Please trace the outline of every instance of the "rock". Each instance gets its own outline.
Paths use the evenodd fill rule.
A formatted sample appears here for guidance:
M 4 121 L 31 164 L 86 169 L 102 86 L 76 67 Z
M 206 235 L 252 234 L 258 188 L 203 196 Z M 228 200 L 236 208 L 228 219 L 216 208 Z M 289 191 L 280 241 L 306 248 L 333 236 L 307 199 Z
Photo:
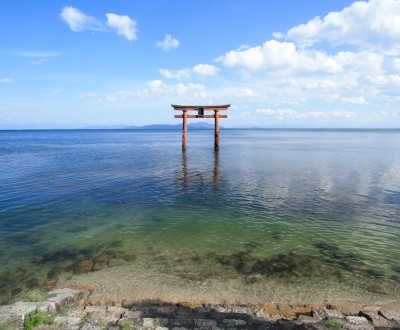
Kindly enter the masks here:
M 109 267 L 113 267 L 120 266 L 125 264 L 125 261 L 122 259 L 118 259 L 114 258 L 114 259 L 109 260 L 108 265 Z
M 320 320 L 319 319 L 304 315 L 300 315 L 295 322 L 297 324 L 311 324 L 320 322 Z
M 106 267 L 107 267 L 107 263 L 100 262 L 96 262 L 93 266 L 92 270 L 95 271 L 101 270 L 102 269 Z
M 237 306 L 232 308 L 232 313 L 239 314 L 243 314 L 251 316 L 255 315 L 254 314 L 252 309 L 247 307 Z
M 128 311 L 123 315 L 122 319 L 127 320 L 127 319 L 136 321 L 139 320 L 142 316 L 142 312 L 140 311 Z
M 278 306 L 280 314 L 281 314 L 283 318 L 290 320 L 290 319 L 294 319 L 299 315 L 311 315 L 312 310 L 316 306 L 310 305 L 301 305 L 295 306 L 283 304 L 279 304 Z
M 357 324 L 345 323 L 343 326 L 344 329 L 351 330 L 374 330 L 374 328 L 372 324 L 361 324 L 363 325 Z
M 271 321 L 276 321 L 282 318 L 282 316 L 277 306 L 273 304 L 264 304 L 259 307 L 263 308 L 267 311 L 268 315 L 268 319 Z
M 229 327 L 239 326 L 246 325 L 246 321 L 238 319 L 223 319 L 225 320 L 221 321 Z
M 269 316 L 267 310 L 263 308 L 259 308 L 261 309 L 256 309 L 254 314 L 255 316 L 256 317 L 261 319 L 268 320 L 269 318 Z
M 170 305 L 172 306 L 161 306 L 157 308 L 157 314 L 161 316 L 170 317 L 172 317 L 177 311 L 178 307 L 174 306 Z
M 212 310 L 212 308 L 208 306 L 204 306 L 196 308 L 196 312 L 200 313 L 201 314 L 207 314 L 211 312 Z M 206 315 L 202 315 L 203 317 Z
M 380 313 L 379 314 L 386 318 L 386 319 L 395 321 L 400 323 L 400 311 L 392 310 L 382 310 L 378 312 Z
M 188 326 L 192 324 L 193 322 L 193 320 L 188 318 L 186 319 L 180 318 L 182 319 L 175 319 L 173 320 L 173 324 L 176 326 Z
M 122 318 L 125 313 L 129 310 L 121 307 L 109 306 L 107 309 L 106 315 L 108 316 L 112 316 L 110 315 L 120 318 Z
M 90 324 L 91 323 L 86 323 L 79 329 L 84 330 L 102 330 L 105 328 L 103 327 L 102 327 Z
M 197 319 L 195 320 L 194 321 L 196 326 L 200 327 L 204 327 L 211 328 L 216 326 L 217 324 L 218 323 L 214 320 L 210 319 Z
M 349 323 L 359 325 L 369 324 L 368 320 L 364 317 L 360 316 L 346 316 L 345 318 Z
M 215 312 L 220 313 L 232 313 L 232 308 L 228 308 L 223 306 L 216 306 L 214 309 Z
M 49 292 L 47 298 L 47 302 L 54 302 L 56 310 L 59 310 L 61 307 L 66 306 L 73 307 L 71 306 L 76 306 L 78 305 L 80 300 L 85 299 L 86 299 L 89 293 L 88 291 L 69 289 L 71 288 L 63 288 L 65 289 L 60 289 Z
M 311 313 L 313 317 L 321 320 L 324 319 L 343 319 L 344 317 L 344 315 L 338 310 L 333 310 L 325 308 L 321 309 L 323 310 L 313 310 Z
M 87 317 L 87 312 L 83 309 L 80 308 L 78 309 L 73 308 L 66 311 L 66 315 L 64 315 L 64 316 L 80 318 L 81 320 L 83 317 Z
M 168 323 L 168 319 L 162 318 L 143 318 L 143 327 L 156 328 L 154 327 L 162 326 L 160 327 L 167 325 Z
M 50 302 L 51 301 L 44 301 L 46 302 L 37 303 L 37 309 L 44 312 L 49 314 L 57 312 L 58 309 L 57 305 L 54 301 Z
M 371 321 L 375 327 L 386 328 L 394 327 L 393 326 L 392 322 L 382 316 L 377 313 L 379 312 L 365 311 L 360 311 L 359 315 L 364 317 Z
M 82 319 L 78 317 L 57 316 L 56 316 L 54 320 L 54 322 L 56 325 L 60 325 L 66 327 L 68 327 L 69 330 L 71 326 L 78 326 L 78 330 L 82 320 Z
M 78 273 L 79 272 L 81 274 L 87 273 L 91 271 L 93 267 L 94 264 L 92 260 L 83 260 L 79 265 Z
M 86 306 L 85 310 L 87 314 L 94 313 L 106 316 L 107 308 L 108 307 L 103 306 Z
M 22 326 L 24 322 L 26 317 L 37 310 L 37 304 L 30 302 L 19 302 L 15 304 L 8 306 L 0 306 L 0 318 L 3 322 L 20 326 Z

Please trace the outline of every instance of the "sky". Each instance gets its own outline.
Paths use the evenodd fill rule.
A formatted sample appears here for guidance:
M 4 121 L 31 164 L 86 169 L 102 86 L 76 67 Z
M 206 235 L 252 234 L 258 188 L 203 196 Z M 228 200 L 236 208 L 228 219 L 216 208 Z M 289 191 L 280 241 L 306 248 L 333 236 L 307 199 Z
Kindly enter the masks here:
M 29 128 L 76 128 L 97 126 L 177 124 L 171 104 L 231 104 L 227 119 L 221 120 L 221 125 L 227 127 L 346 128 L 398 128 L 400 124 L 400 0 L 345 1 L 285 0 L 276 1 L 254 0 L 58 0 L 2 0 L 0 14 L 0 129 Z

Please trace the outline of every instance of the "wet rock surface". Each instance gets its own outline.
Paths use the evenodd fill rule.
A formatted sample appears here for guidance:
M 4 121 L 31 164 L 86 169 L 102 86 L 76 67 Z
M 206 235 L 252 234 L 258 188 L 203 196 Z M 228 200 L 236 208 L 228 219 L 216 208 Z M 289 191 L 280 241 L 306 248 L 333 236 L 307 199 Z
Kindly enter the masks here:
M 400 305 L 367 307 L 362 310 L 348 314 L 349 310 L 356 311 L 357 307 L 350 304 L 347 308 L 339 310 L 336 306 L 330 305 L 323 306 L 315 305 L 262 304 L 245 306 L 202 305 L 180 304 L 170 304 L 159 301 L 145 301 L 129 306 L 98 306 L 86 305 L 92 288 L 67 288 L 55 290 L 48 293 L 46 301 L 38 303 L 28 302 L 21 302 L 7 306 L 0 306 L 0 329 L 22 329 L 29 316 L 40 311 L 53 316 L 52 325 L 40 325 L 35 329 L 73 329 L 80 330 L 155 329 L 159 330 L 168 329 L 181 330 L 190 329 L 209 330 L 226 329 L 345 329 L 365 330 L 385 328 L 390 329 L 400 329 Z

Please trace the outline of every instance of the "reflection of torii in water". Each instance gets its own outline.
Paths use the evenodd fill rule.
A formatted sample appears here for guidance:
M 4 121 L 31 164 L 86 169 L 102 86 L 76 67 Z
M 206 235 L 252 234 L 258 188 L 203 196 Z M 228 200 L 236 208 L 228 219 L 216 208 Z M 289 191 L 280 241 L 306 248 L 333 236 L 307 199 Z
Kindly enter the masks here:
M 214 160 L 213 177 L 213 181 L 214 189 L 218 189 L 219 179 L 219 151 L 215 149 L 214 154 Z M 184 189 L 187 189 L 189 181 L 189 173 L 187 163 L 187 159 L 186 152 L 182 152 L 182 171 L 183 185 Z
M 182 144 L 182 149 L 186 151 L 187 143 L 187 118 L 215 118 L 215 123 L 214 146 L 215 150 L 219 150 L 219 141 L 220 143 L 219 134 L 219 118 L 227 118 L 227 115 L 220 115 L 218 111 L 224 110 L 228 110 L 231 104 L 221 105 L 176 105 L 172 104 L 171 106 L 176 110 L 179 110 L 183 112 L 183 114 L 173 116 L 176 118 L 183 118 Z M 203 111 L 214 111 L 214 115 L 205 115 Z M 196 115 L 189 115 L 187 111 L 196 111 L 199 113 Z

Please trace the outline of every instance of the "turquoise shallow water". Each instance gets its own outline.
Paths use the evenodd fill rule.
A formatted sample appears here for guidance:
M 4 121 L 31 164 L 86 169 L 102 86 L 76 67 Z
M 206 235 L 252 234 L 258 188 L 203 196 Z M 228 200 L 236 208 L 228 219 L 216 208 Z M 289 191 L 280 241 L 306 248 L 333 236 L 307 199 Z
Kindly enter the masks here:
M 189 131 L 188 151 L 182 154 L 180 142 L 181 131 L 78 130 L 74 131 L 0 131 L 0 303 L 7 303 L 20 297 L 29 289 L 48 287 L 51 282 L 80 275 L 83 261 L 93 262 L 90 272 L 99 277 L 115 258 L 136 272 L 173 277 L 175 282 L 208 285 L 234 280 L 245 291 L 263 296 L 269 283 L 280 283 L 284 289 L 295 283 L 299 290 L 308 291 L 310 283 L 330 283 L 330 288 L 343 287 L 365 292 L 378 301 L 399 297 L 400 286 L 400 130 L 221 130 L 221 150 L 216 154 L 213 149 L 213 131 Z

